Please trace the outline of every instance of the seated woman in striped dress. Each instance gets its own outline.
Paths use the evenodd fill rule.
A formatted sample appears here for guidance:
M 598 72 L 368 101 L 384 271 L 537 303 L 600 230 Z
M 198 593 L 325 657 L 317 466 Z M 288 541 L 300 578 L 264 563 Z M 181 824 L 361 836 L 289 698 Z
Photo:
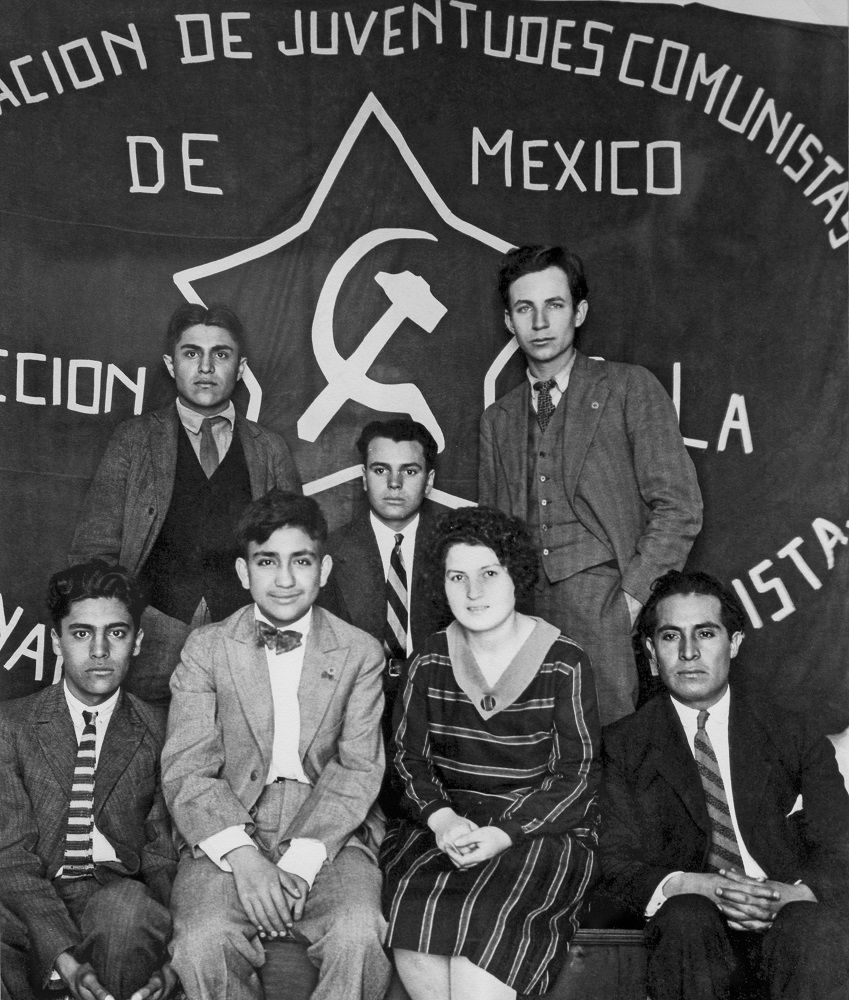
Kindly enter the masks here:
M 499 1000 L 547 992 L 553 985 L 577 926 L 577 913 L 593 876 L 596 841 L 599 728 L 592 672 L 581 648 L 548 623 L 516 611 L 516 601 L 530 596 L 537 574 L 536 555 L 522 521 L 488 508 L 465 508 L 442 515 L 429 554 L 434 563 L 430 579 L 455 618 L 448 628 L 432 636 L 413 656 L 396 709 L 395 766 L 406 818 L 388 834 L 383 846 L 384 902 L 397 969 L 412 1000 Z

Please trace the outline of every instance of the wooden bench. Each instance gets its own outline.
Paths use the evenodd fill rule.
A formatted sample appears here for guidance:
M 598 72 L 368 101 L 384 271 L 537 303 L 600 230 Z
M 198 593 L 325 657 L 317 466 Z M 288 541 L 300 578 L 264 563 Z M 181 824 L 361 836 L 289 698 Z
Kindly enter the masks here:
M 646 1000 L 645 975 L 645 956 L 642 931 L 634 929 L 600 928 L 581 928 L 572 942 L 567 961 L 554 988 L 544 996 L 546 1000 Z M 305 945 L 290 941 L 280 941 L 266 944 L 266 964 L 261 972 L 267 1000 L 308 1000 L 317 980 L 317 973 L 307 957 Z M 410 1000 L 396 974 L 385 1000 Z

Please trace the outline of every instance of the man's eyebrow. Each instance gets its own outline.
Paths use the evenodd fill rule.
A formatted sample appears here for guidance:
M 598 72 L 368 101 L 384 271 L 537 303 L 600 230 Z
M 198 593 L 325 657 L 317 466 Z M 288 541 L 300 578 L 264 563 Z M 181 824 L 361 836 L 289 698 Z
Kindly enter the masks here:
M 213 351 L 219 351 L 226 350 L 231 351 L 235 350 L 234 346 L 230 344 L 214 344 L 209 349 Z M 178 350 L 185 350 L 187 349 L 200 351 L 204 349 L 201 345 L 189 343 L 181 343 Z
M 86 629 L 92 631 L 97 630 L 95 625 L 83 622 L 69 622 L 66 627 L 69 629 Z M 110 622 L 103 627 L 106 629 L 113 629 L 119 627 L 129 627 L 129 622 L 125 621 Z
M 655 630 L 656 632 L 667 631 L 671 631 L 682 632 L 684 629 L 680 626 L 673 624 L 659 624 Z M 722 627 L 720 623 L 709 621 L 697 623 L 692 627 L 696 629 L 710 628 L 719 629 Z

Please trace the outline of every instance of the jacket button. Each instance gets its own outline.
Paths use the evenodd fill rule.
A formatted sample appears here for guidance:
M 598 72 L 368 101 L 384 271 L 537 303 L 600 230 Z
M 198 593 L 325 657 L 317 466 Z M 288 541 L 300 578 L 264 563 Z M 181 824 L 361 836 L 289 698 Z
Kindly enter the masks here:
M 550 550 L 548 548 L 544 548 L 543 551 L 543 555 L 547 556 L 548 555 Z
M 155 513 L 155 508 L 152 506 L 148 508 L 148 515 L 152 517 Z
M 250 779 L 251 781 L 255 781 L 258 779 L 258 775 L 256 771 L 251 771 L 250 775 Z

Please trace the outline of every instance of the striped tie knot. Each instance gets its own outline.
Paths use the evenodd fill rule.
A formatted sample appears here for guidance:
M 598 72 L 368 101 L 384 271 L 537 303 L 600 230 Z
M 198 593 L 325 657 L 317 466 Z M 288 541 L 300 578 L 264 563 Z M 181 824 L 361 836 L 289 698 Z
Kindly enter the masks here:
M 551 395 L 551 390 L 557 385 L 556 380 L 552 378 L 544 381 L 538 381 L 533 384 L 534 391 L 538 393 L 537 402 L 537 419 L 541 430 L 545 432 L 555 408 Z

